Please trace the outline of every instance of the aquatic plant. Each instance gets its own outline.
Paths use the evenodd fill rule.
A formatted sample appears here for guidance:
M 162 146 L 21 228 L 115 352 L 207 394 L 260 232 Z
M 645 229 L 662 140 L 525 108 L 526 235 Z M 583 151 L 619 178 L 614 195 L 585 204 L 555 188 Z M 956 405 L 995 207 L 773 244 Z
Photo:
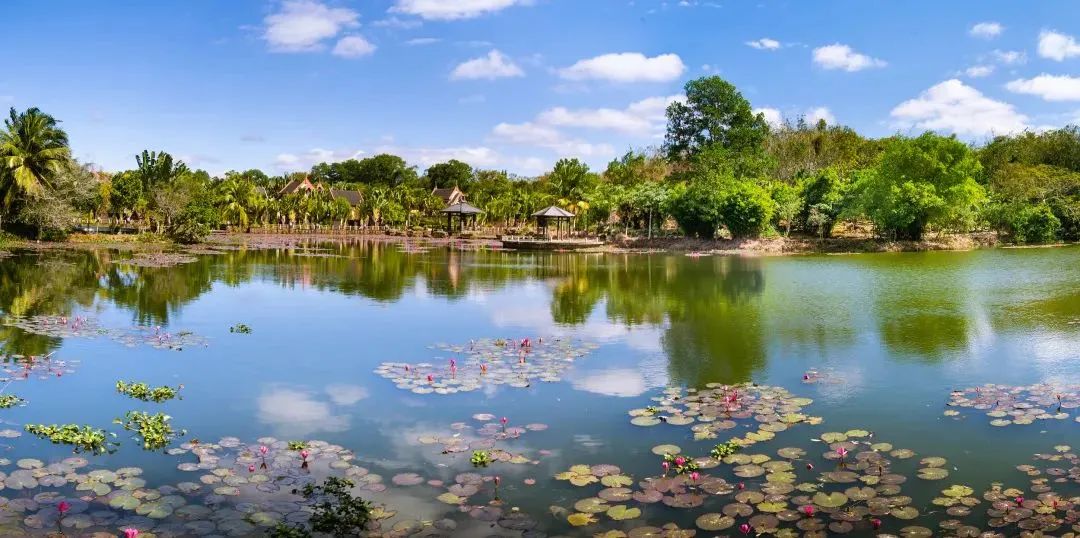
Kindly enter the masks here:
M 718 444 L 714 446 L 710 453 L 711 456 L 715 459 L 720 460 L 737 452 L 741 449 L 740 445 L 731 441 Z
M 73 446 L 76 453 L 84 451 L 95 453 L 103 453 L 110 452 L 112 443 L 107 442 L 108 437 L 105 431 L 88 425 L 80 426 L 73 424 L 58 425 L 28 424 L 24 427 L 28 433 L 50 441 L 54 444 L 65 444 Z
M 300 490 L 293 490 L 294 495 L 299 492 L 310 506 L 311 514 L 308 523 L 313 531 L 341 538 L 362 535 L 372 516 L 372 505 L 359 497 L 353 496 L 349 491 L 356 485 L 350 480 L 337 477 L 329 477 L 321 485 L 307 484 Z M 290 526 L 280 523 L 274 529 L 270 536 L 278 538 L 306 537 L 313 535 L 303 526 Z
M 151 414 L 140 411 L 130 411 L 121 419 L 115 419 L 113 423 L 120 424 L 126 430 L 135 432 L 137 437 L 141 439 L 145 450 L 155 450 L 167 447 L 176 437 L 186 435 L 186 430 L 175 431 L 170 423 L 171 417 L 162 413 Z
M 287 449 L 291 451 L 297 451 L 304 450 L 306 446 L 306 442 L 304 441 L 292 440 L 287 442 Z
M 700 466 L 695 460 L 684 455 L 678 454 L 666 453 L 663 457 L 665 462 L 669 464 L 671 469 L 675 471 L 676 474 L 685 474 L 694 472 L 699 470 Z
M 491 457 L 488 451 L 484 450 L 477 450 L 472 453 L 470 460 L 471 464 L 475 467 L 486 467 L 492 462 Z
M 9 394 L 0 395 L 0 409 L 7 409 L 23 404 L 25 400 L 15 395 Z
M 247 324 L 239 323 L 229 328 L 230 333 L 247 334 L 251 334 L 252 330 Z
M 173 399 L 178 397 L 179 391 L 183 386 L 181 385 L 176 388 L 165 386 L 155 387 L 151 388 L 148 384 L 140 382 L 126 382 L 121 380 L 116 382 L 116 390 L 117 392 L 142 401 L 151 401 L 159 403 Z

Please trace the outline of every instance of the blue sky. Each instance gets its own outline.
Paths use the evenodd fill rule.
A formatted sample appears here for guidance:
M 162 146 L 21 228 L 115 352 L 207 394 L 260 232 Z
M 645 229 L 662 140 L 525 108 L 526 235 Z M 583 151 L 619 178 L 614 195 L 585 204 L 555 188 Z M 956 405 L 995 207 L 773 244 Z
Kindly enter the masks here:
M 1070 1 L 974 1 L 498 0 L 189 0 L 166 1 L 6 0 L 0 7 L 0 49 L 8 52 L 8 67 L 0 78 L 0 106 L 39 107 L 64 122 L 77 156 L 109 170 L 130 168 L 141 149 L 166 150 L 211 173 L 256 167 L 272 173 L 307 169 L 313 162 L 393 152 L 421 167 L 450 158 L 527 175 L 540 174 L 560 157 L 580 157 L 597 168 L 627 150 L 661 143 L 664 107 L 690 79 L 715 73 L 734 83 L 767 118 L 823 117 L 874 136 L 934 129 L 977 141 L 996 133 L 1060 126 L 1080 120 L 1080 6 Z

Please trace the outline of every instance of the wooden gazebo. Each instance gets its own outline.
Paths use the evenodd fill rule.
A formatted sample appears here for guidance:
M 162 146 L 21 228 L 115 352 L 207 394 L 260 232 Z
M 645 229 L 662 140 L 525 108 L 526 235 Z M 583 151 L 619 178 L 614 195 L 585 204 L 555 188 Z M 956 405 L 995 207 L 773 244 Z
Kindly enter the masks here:
M 555 227 L 555 237 L 560 236 L 563 225 L 565 226 L 567 236 L 571 228 L 571 223 L 575 215 L 557 206 L 553 205 L 532 214 L 532 217 L 536 219 L 538 230 L 545 235 L 548 235 L 549 224 L 554 223 Z
M 463 201 L 459 201 L 444 208 L 441 212 L 447 215 L 447 234 L 453 234 L 453 218 L 457 215 L 459 227 L 459 231 L 463 231 L 466 227 L 466 223 L 471 219 L 473 226 L 475 226 L 478 215 L 483 213 L 483 211 Z

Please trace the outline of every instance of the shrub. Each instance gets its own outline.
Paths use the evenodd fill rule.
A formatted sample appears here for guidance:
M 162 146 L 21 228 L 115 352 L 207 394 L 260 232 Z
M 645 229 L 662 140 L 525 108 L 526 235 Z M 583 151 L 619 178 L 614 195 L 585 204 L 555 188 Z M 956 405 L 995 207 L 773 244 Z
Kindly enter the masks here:
M 720 209 L 722 202 L 719 185 L 710 181 L 698 181 L 693 183 L 671 201 L 670 212 L 686 235 L 705 238 L 712 238 L 722 223 Z
M 1020 243 L 1047 243 L 1055 240 L 1061 228 L 1061 223 L 1047 204 L 1042 203 L 1037 205 L 1024 207 L 1014 214 L 1011 223 L 1014 240 Z
M 738 182 L 722 194 L 719 210 L 721 221 L 728 229 L 734 238 L 755 237 L 761 234 L 769 224 L 774 208 L 774 203 L 766 190 L 760 186 L 749 182 Z

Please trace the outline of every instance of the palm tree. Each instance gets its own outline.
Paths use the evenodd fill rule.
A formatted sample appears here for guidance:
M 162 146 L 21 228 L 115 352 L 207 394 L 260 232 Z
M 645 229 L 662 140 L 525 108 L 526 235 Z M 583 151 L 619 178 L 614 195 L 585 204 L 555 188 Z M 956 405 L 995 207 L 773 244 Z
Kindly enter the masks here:
M 4 128 L 0 133 L 0 185 L 4 207 L 9 207 L 19 195 L 34 197 L 41 196 L 70 156 L 67 134 L 58 127 L 58 122 L 51 116 L 42 112 L 37 108 L 31 108 L 19 114 L 11 107 L 9 118 L 4 121 Z
M 246 180 L 232 177 L 221 182 L 221 199 L 224 217 L 242 227 L 247 227 L 249 219 L 247 208 L 253 193 L 252 184 Z

